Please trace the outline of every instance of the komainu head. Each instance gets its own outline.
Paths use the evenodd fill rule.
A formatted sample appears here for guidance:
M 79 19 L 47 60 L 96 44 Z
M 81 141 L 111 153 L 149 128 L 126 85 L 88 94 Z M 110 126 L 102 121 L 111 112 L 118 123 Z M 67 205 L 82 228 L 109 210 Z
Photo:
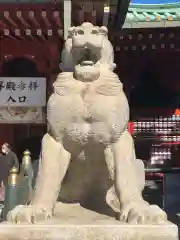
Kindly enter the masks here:
M 86 22 L 80 26 L 76 27 L 71 27 L 69 30 L 69 35 L 66 41 L 62 54 L 62 62 L 61 67 L 63 71 L 72 71 L 75 73 L 75 77 L 80 78 L 84 81 L 92 81 L 92 79 L 98 78 L 102 69 L 107 69 L 113 71 L 115 67 L 114 60 L 114 54 L 112 45 L 108 39 L 108 32 L 107 28 L 103 26 L 101 27 L 95 26 L 90 23 Z

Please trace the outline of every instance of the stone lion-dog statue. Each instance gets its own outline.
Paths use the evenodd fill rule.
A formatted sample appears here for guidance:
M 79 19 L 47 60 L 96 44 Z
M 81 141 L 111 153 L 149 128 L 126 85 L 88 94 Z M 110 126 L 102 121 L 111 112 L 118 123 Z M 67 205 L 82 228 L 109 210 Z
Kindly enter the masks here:
M 63 72 L 59 74 L 54 84 L 54 91 L 50 97 L 47 104 L 47 117 L 48 131 L 43 137 L 40 157 L 39 170 L 34 191 L 34 195 L 30 204 L 26 206 L 20 205 L 8 213 L 8 220 L 14 223 L 25 222 L 34 223 L 38 221 L 50 219 L 54 213 L 55 206 L 64 184 L 66 185 L 66 175 L 72 176 L 74 171 L 74 182 L 79 179 L 78 187 L 73 186 L 73 181 L 70 183 L 69 192 L 76 192 L 77 198 L 81 199 L 91 188 L 88 179 L 91 181 L 101 174 L 95 171 L 97 165 L 102 159 L 106 166 L 112 184 L 106 194 L 105 198 L 106 202 L 115 212 L 119 213 L 119 220 L 133 224 L 161 223 L 167 220 L 165 212 L 155 205 L 150 205 L 143 200 L 142 193 L 144 186 L 144 168 L 141 162 L 136 158 L 133 140 L 127 129 L 129 118 L 129 107 L 127 99 L 124 93 L 122 84 L 118 77 L 113 71 L 115 67 L 113 47 L 108 39 L 108 30 L 105 26 L 100 27 L 92 25 L 91 23 L 85 22 L 81 26 L 69 28 L 69 36 L 66 42 L 62 53 L 63 57 L 62 64 Z M 71 164 L 78 165 L 78 159 L 86 166 L 84 171 L 86 176 L 86 180 L 82 180 L 83 176 L 83 172 L 79 172 L 71 169 Z M 93 176 L 90 177 L 90 170 L 94 169 Z M 105 182 L 105 176 L 102 176 Z

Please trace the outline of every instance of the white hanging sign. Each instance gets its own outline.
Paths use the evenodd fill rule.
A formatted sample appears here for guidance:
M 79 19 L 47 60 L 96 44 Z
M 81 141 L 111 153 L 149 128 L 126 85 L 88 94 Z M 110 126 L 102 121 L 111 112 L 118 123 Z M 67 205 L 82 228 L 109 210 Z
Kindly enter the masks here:
M 13 77 L 0 77 L 0 107 L 5 106 L 18 107 L 16 106 L 25 107 L 42 107 L 46 106 L 46 78 L 29 78 L 23 77 L 25 78 Z

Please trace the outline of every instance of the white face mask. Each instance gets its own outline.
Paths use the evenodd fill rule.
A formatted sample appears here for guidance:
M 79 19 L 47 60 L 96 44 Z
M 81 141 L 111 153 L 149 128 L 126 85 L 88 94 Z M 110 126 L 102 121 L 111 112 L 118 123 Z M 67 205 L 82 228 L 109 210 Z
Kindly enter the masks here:
M 6 154 L 7 152 L 7 150 L 3 148 L 2 149 L 2 153 Z
M 2 153 L 6 154 L 4 153 L 6 153 L 5 149 L 2 149 Z

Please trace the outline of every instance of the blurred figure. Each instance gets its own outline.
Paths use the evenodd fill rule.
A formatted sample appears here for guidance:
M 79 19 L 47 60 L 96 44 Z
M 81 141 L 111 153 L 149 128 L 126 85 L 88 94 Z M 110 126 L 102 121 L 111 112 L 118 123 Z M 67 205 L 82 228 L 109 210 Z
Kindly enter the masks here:
M 1 148 L 2 154 L 0 157 L 0 169 L 1 167 L 0 175 L 0 182 L 4 181 L 4 185 L 7 181 L 9 172 L 13 167 L 16 167 L 18 170 L 19 172 L 19 163 L 18 159 L 16 155 L 11 149 L 11 148 L 10 144 L 6 143 L 4 143 Z

